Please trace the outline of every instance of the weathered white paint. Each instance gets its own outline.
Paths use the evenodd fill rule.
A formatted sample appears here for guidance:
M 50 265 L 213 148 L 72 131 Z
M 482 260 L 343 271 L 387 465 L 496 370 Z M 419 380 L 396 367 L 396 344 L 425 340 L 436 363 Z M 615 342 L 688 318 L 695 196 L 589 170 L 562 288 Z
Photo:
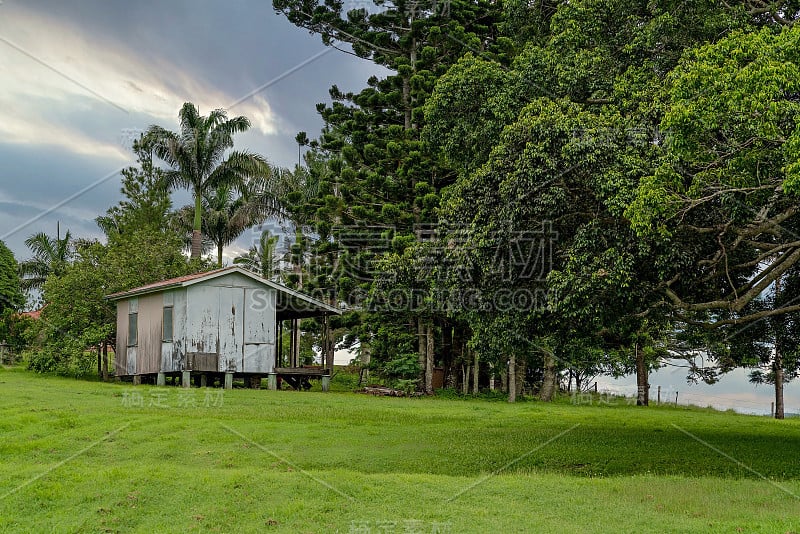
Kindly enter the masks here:
M 245 290 L 245 302 L 246 306 L 244 316 L 245 323 L 244 332 L 244 343 L 275 343 L 275 313 L 276 291 L 272 289 L 257 288 Z
M 228 272 L 212 273 L 206 278 L 178 281 L 161 289 L 142 288 L 141 292 L 131 290 L 132 296 L 121 296 L 117 303 L 117 327 L 118 375 L 129 375 L 188 371 L 192 360 L 199 367 L 208 365 L 221 372 L 242 372 L 266 375 L 274 370 L 276 357 L 276 318 L 279 299 L 294 298 L 294 292 L 234 267 Z M 138 312 L 138 341 L 136 347 L 127 347 L 128 335 L 128 313 Z M 163 308 L 171 305 L 173 310 L 173 334 L 171 342 L 163 340 Z M 323 303 L 301 296 L 304 300 L 315 305 L 315 309 L 338 312 Z
M 187 295 L 187 352 L 219 353 L 218 337 L 219 333 L 219 308 L 220 288 L 206 285 L 195 285 L 188 288 Z
M 127 347 L 126 354 L 126 374 L 131 375 L 136 374 L 137 346 Z
M 118 376 L 127 375 L 127 340 L 128 318 L 129 301 L 120 301 L 117 305 L 117 334 L 114 359 L 115 369 L 115 374 Z
M 138 334 L 136 352 L 136 374 L 142 374 L 158 373 L 161 369 L 162 358 L 163 312 L 163 297 L 159 294 L 148 294 L 138 298 Z
M 243 355 L 243 326 L 244 304 L 244 288 L 231 287 L 219 289 L 219 313 L 218 318 L 219 338 L 219 370 L 231 372 L 241 371 Z
M 274 343 L 264 343 L 260 344 L 244 344 L 244 359 L 243 372 L 256 373 L 273 372 L 275 365 L 275 357 L 276 355 Z
M 274 369 L 276 361 L 275 305 L 277 293 L 273 288 L 263 288 L 245 289 L 244 340 L 244 353 L 243 368 L 244 372 L 269 372 Z

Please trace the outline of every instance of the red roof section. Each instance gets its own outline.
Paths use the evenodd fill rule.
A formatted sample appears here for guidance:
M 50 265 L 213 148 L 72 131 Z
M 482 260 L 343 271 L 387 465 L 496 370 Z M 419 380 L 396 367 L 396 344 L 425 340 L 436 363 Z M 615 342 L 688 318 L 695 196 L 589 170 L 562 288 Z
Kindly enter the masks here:
M 111 299 L 131 293 L 139 293 L 158 289 L 163 287 L 167 287 L 181 284 L 185 282 L 204 277 L 226 270 L 225 267 L 221 269 L 218 269 L 196 273 L 152 283 L 125 291 L 120 292 L 109 295 L 105 298 Z
M 40 316 L 43 308 L 41 309 L 32 311 L 28 311 L 20 313 L 19 316 L 26 317 L 36 320 L 40 319 Z

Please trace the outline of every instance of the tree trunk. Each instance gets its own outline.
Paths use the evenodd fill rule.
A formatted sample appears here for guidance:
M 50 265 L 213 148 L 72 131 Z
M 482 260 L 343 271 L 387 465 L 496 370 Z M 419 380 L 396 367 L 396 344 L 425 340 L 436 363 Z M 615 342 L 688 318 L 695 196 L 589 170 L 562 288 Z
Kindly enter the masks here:
M 217 267 L 222 269 L 223 265 L 223 246 L 220 242 L 220 244 L 217 244 Z
M 515 379 L 516 395 L 518 398 L 523 396 L 522 395 L 525 383 L 525 379 L 527 366 L 527 362 L 523 359 L 522 361 L 516 362 Z
M 369 383 L 369 367 L 371 359 L 371 348 L 369 344 L 361 343 L 361 364 L 362 368 L 360 373 L 359 386 L 361 385 L 362 381 Z
M 432 382 L 434 361 L 434 339 L 432 322 L 427 324 L 427 340 L 426 355 L 425 378 L 425 390 L 426 394 L 433 394 L 433 386 Z
M 546 352 L 544 355 L 544 359 L 543 380 L 540 392 L 540 400 L 547 402 L 552 401 L 555 395 L 556 371 L 556 361 L 553 352 Z
M 516 385 L 516 361 L 514 353 L 512 352 L 509 358 L 508 371 L 507 369 L 508 383 L 508 402 L 513 404 L 516 400 L 516 394 L 517 390 Z
M 774 367 L 775 410 L 774 419 L 784 419 L 785 415 L 784 410 L 784 371 L 782 367 L 782 358 L 778 347 L 776 345 L 776 351 Z
M 102 376 L 102 344 L 98 344 L 97 347 L 97 369 L 98 377 Z
M 299 319 L 291 319 L 292 327 L 292 353 L 291 357 L 292 361 L 292 367 L 300 367 L 300 340 L 299 323 Z
M 462 382 L 461 386 L 462 395 L 466 395 L 469 389 L 469 385 L 470 367 L 462 364 Z
M 324 350 L 323 352 L 325 368 L 329 369 L 332 373 L 334 365 L 334 351 L 333 342 L 330 330 L 330 320 L 328 315 L 324 315 Z
M 417 323 L 418 354 L 418 360 L 420 372 L 419 376 L 420 388 L 425 392 L 426 376 L 427 348 L 427 343 L 425 326 L 422 318 L 418 318 Z
M 195 209 L 193 227 L 191 246 L 191 260 L 198 259 L 201 257 L 202 249 L 202 235 L 201 231 L 202 225 L 202 196 L 199 190 L 194 190 L 195 204 Z
M 102 373 L 102 377 L 104 381 L 108 381 L 108 376 L 109 378 L 108 371 L 109 367 L 108 366 L 109 363 L 108 358 L 108 343 L 103 341 L 103 354 Z
M 473 373 L 472 394 L 477 396 L 479 392 L 479 357 L 477 351 L 472 355 L 474 356 L 473 365 Z
M 785 415 L 784 400 L 784 373 L 782 357 L 782 346 L 783 321 L 780 317 L 776 319 L 775 338 L 775 351 L 773 363 L 774 384 L 775 398 L 775 411 L 774 415 L 775 419 L 784 419 Z M 775 296 L 776 302 L 774 306 L 778 307 L 777 300 L 781 291 L 781 278 L 779 275 L 775 281 Z
M 644 352 L 640 349 L 638 341 L 635 344 L 635 360 L 636 368 L 637 390 L 637 406 L 649 406 L 649 379 L 647 366 L 645 361 Z

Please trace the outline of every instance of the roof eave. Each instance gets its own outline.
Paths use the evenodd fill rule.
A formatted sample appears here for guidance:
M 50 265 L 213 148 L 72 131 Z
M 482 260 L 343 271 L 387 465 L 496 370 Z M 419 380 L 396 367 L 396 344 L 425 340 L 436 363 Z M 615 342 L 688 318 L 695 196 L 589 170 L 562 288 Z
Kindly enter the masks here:
M 104 296 L 104 300 L 113 301 L 122 300 L 126 298 L 163 291 L 168 289 L 172 289 L 178 287 L 182 287 L 184 284 L 180 282 L 160 286 L 153 288 L 148 288 L 137 290 L 133 290 L 122 293 L 117 293 Z

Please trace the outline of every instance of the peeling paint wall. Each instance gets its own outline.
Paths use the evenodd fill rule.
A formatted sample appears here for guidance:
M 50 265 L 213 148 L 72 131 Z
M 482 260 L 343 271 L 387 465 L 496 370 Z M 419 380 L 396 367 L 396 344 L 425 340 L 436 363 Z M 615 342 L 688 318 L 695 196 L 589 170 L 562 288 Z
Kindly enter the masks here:
M 137 346 L 128 346 L 126 350 L 126 375 L 134 375 L 137 371 Z M 135 297 L 128 300 L 128 315 L 134 313 L 138 313 L 138 298 Z M 128 343 L 133 342 L 133 336 L 130 330 L 130 326 L 128 323 Z M 137 321 L 136 335 L 138 336 L 138 323 Z M 125 316 L 126 323 L 129 317 Z M 138 343 L 138 338 L 136 342 Z
M 117 303 L 118 348 L 117 375 L 177 372 L 185 370 L 258 373 L 265 374 L 272 371 L 275 365 L 276 330 L 275 308 L 278 292 L 238 273 L 231 274 L 179 288 L 174 288 L 124 300 Z M 138 341 L 136 347 L 127 347 L 128 335 L 128 315 L 130 311 L 138 311 Z M 165 306 L 172 306 L 173 340 L 163 340 L 163 311 Z
M 244 342 L 243 371 L 248 372 L 270 372 L 274 369 L 276 362 L 276 356 L 275 307 L 278 293 L 272 288 L 245 289 Z
M 166 372 L 179 372 L 184 370 L 185 362 L 185 346 L 184 342 L 186 326 L 186 289 L 179 288 L 163 292 L 163 300 L 162 307 L 172 307 L 172 340 L 167 340 L 162 338 L 161 353 L 161 371 Z
M 139 297 L 138 322 L 138 344 L 136 354 L 136 374 L 158 373 L 161 369 L 162 334 L 163 314 L 163 293 L 155 293 Z
M 117 332 L 114 362 L 115 362 L 115 376 L 121 376 L 127 375 L 127 351 L 128 329 L 128 311 L 129 309 L 127 300 L 117 301 Z

